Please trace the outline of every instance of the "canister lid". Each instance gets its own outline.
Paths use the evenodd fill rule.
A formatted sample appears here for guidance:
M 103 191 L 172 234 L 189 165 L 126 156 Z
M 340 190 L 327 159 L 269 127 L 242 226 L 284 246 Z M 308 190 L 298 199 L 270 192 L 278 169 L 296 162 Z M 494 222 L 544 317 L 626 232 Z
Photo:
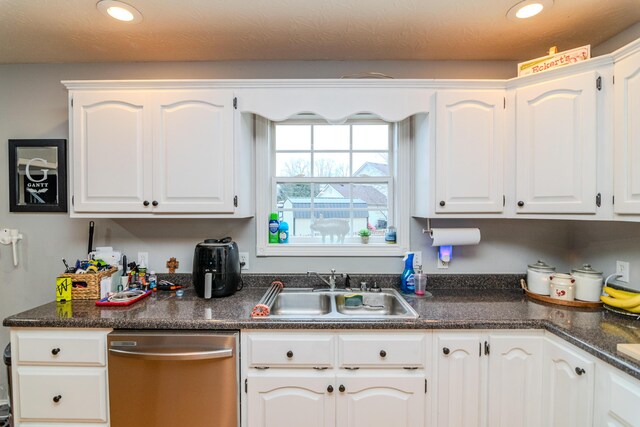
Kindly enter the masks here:
M 577 274 L 593 275 L 602 276 L 603 273 L 597 271 L 592 268 L 590 264 L 583 264 L 582 268 L 572 269 L 572 274 L 579 273 Z
M 529 268 L 536 271 L 545 272 L 554 272 L 556 267 L 552 267 L 548 265 L 544 262 L 538 259 L 537 263 L 530 265 L 528 265 L 528 269 Z

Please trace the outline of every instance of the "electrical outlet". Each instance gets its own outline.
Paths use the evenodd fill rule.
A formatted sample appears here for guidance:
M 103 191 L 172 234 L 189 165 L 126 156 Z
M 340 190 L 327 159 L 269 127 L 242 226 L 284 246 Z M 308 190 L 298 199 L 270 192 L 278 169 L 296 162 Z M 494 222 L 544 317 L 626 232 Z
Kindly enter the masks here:
M 412 253 L 414 253 L 413 264 L 414 270 L 418 271 L 417 270 L 418 266 L 423 266 L 422 261 L 422 252 L 420 251 L 416 251 Z
M 616 264 L 616 274 L 622 275 L 620 277 L 616 278 L 616 280 L 627 283 L 629 282 L 629 276 L 630 272 L 629 271 L 630 267 L 629 266 L 629 262 L 619 261 L 617 261 Z
M 240 252 L 239 255 L 240 262 L 241 266 L 241 270 L 249 270 L 249 254 L 245 252 Z
M 137 261 L 138 265 L 143 265 L 149 268 L 149 256 L 148 252 L 138 252 L 137 257 Z

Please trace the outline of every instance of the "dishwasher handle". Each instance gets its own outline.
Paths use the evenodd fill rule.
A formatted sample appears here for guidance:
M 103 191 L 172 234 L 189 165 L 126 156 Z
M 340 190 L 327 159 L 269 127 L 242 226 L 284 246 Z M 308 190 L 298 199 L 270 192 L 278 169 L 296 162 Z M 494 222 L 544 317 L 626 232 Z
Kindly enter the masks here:
M 233 357 L 233 349 L 227 349 L 204 351 L 182 352 L 174 353 L 176 352 L 158 353 L 160 352 L 135 351 L 123 350 L 111 348 L 109 349 L 109 353 L 115 356 L 120 356 L 148 360 L 176 361 L 199 360 L 215 359 Z

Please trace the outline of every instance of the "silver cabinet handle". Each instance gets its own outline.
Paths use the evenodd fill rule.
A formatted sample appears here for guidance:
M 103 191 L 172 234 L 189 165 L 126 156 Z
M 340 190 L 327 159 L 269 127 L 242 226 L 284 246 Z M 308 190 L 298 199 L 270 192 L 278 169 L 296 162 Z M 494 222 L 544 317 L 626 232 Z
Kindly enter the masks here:
M 109 352 L 114 355 L 149 360 L 162 360 L 173 361 L 196 360 L 212 359 L 232 357 L 233 355 L 233 349 L 227 349 L 207 351 L 182 352 L 176 353 L 140 352 L 116 349 L 110 348 Z

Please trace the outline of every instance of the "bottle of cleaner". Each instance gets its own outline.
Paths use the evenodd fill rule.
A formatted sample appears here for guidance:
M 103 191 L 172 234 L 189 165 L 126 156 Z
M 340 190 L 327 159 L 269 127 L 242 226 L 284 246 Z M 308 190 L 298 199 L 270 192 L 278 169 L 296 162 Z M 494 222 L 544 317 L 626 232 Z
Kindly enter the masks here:
M 269 234 L 268 243 L 279 243 L 279 228 L 278 213 L 271 213 L 269 221 Z
M 415 281 L 414 277 L 415 273 L 413 266 L 414 253 L 408 251 L 403 259 L 405 263 L 404 271 L 403 271 L 401 279 L 401 292 L 406 294 L 410 294 L 414 293 L 415 289 Z
M 289 228 L 288 223 L 285 222 L 285 221 L 281 221 L 279 227 L 279 233 L 278 238 L 279 243 L 284 244 L 288 243 L 289 241 Z

